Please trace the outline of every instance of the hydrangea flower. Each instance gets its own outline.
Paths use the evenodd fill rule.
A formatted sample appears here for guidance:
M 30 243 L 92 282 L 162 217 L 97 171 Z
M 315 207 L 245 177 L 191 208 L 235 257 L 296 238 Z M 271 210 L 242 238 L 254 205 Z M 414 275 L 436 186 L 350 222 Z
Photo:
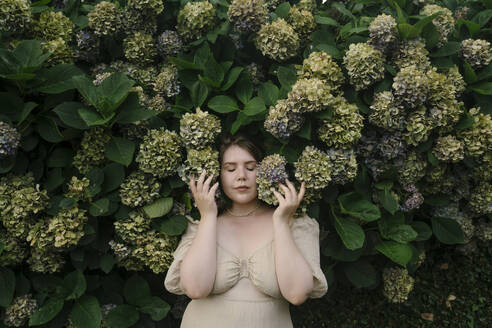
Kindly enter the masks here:
M 466 84 L 463 77 L 460 73 L 457 65 L 452 66 L 454 67 L 449 68 L 446 75 L 449 84 L 453 84 L 456 93 L 456 97 L 462 95 L 466 88 Z
M 400 131 L 404 129 L 405 123 L 405 112 L 403 107 L 398 105 L 391 91 L 384 91 L 375 94 L 373 102 L 370 107 L 371 111 L 368 117 L 370 123 L 380 128 L 390 131 Z
M 326 151 L 331 162 L 332 171 L 331 176 L 333 183 L 343 185 L 354 180 L 357 174 L 358 165 L 355 153 L 353 149 L 346 149 L 348 150 L 331 148 Z
M 127 7 L 123 9 L 121 16 L 122 25 L 122 29 L 125 34 L 129 36 L 139 32 L 147 34 L 152 35 L 156 34 L 158 26 L 157 17 L 156 15 L 146 14 L 145 11 L 140 11 L 132 9 Z
M 178 78 L 178 71 L 176 66 L 172 64 L 169 64 L 164 66 L 161 70 L 154 83 L 154 91 L 159 94 L 170 98 L 179 94 L 181 88 L 181 84 Z
M 0 120 L 0 158 L 4 158 L 10 156 L 15 155 L 21 139 L 21 134 L 15 129 L 17 128 L 12 127 L 8 124 Z
M 258 31 L 262 25 L 266 22 L 267 18 L 267 12 L 265 4 L 263 0 L 233 0 L 229 6 L 227 14 L 229 20 L 234 26 L 237 31 L 241 33 L 254 33 Z
M 323 81 L 315 78 L 309 79 L 298 79 L 288 94 L 288 100 L 292 105 L 290 107 L 293 113 L 300 114 L 311 112 L 318 112 L 327 109 L 327 107 L 334 104 L 335 98 L 332 94 L 330 86 Z
M 474 120 L 474 124 L 471 128 L 457 131 L 457 138 L 464 142 L 466 156 L 481 157 L 487 152 L 492 151 L 492 118 L 490 114 L 486 114 L 480 113 L 480 108 L 473 108 L 468 111 Z
M 136 207 L 151 203 L 153 201 L 159 197 L 159 192 L 161 185 L 157 179 L 151 175 L 137 170 L 131 173 L 126 177 L 124 181 L 120 186 L 119 193 L 122 204 L 132 207 Z
M 90 180 L 86 177 L 84 177 L 80 179 L 73 175 L 68 185 L 68 189 L 67 193 L 64 194 L 65 197 L 73 198 L 81 200 L 89 200 L 90 198 L 90 192 L 89 188 L 90 184 Z
M 0 254 L 0 266 L 4 267 L 15 266 L 22 264 L 25 259 L 28 255 L 28 249 L 26 244 L 24 240 L 15 237 L 7 231 L 0 224 L 0 243 L 4 246 L 3 250 Z
M 358 141 L 361 136 L 361 132 L 364 125 L 363 122 L 364 118 L 359 112 L 358 107 L 354 104 L 350 104 L 343 98 L 339 97 L 337 102 L 333 106 L 334 110 L 331 119 L 321 121 L 321 125 L 318 129 L 318 135 L 321 141 L 323 141 L 328 147 L 343 148 L 350 148 Z
M 244 67 L 246 68 L 245 69 L 248 73 L 255 90 L 257 90 L 258 85 L 262 83 L 265 79 L 265 77 L 264 68 L 260 65 L 254 62 Z
M 471 210 L 478 215 L 486 215 L 492 213 L 492 183 L 484 181 L 482 182 L 476 187 L 472 190 L 470 199 L 468 204 Z
M 87 14 L 88 20 L 88 26 L 93 30 L 96 35 L 101 36 L 110 36 L 114 35 L 120 31 L 122 27 L 122 23 L 121 18 L 122 14 L 116 4 L 108 1 L 102 1 L 95 5 L 94 9 Z
M 414 284 L 414 280 L 408 273 L 407 269 L 398 267 L 393 267 L 389 268 L 385 268 L 383 271 L 383 294 L 390 302 L 395 303 L 401 303 L 405 302 L 408 298 L 409 293 L 413 290 Z
M 149 65 L 153 63 L 157 55 L 157 51 L 155 47 L 154 42 L 152 35 L 141 32 L 136 32 L 132 35 L 131 35 L 124 39 L 123 44 L 124 48 L 125 58 L 132 63 L 144 66 Z
M 177 32 L 172 30 L 166 30 L 160 34 L 157 38 L 156 47 L 159 54 L 162 58 L 166 58 L 169 56 L 175 56 L 182 51 L 183 51 L 184 47 L 183 42 Z
M 376 149 L 377 149 L 381 157 L 390 160 L 400 156 L 404 154 L 407 149 L 407 145 L 403 139 L 401 133 L 398 131 L 392 134 L 385 134 L 381 137 L 380 141 L 377 145 Z
M 447 42 L 448 36 L 454 28 L 454 23 L 455 23 L 452 11 L 447 8 L 432 4 L 426 4 L 420 12 L 420 15 L 430 16 L 436 13 L 441 13 L 431 21 L 439 34 L 439 41 L 438 46 L 442 46 L 443 44 Z
M 192 2 L 188 2 L 179 12 L 177 16 L 177 23 L 176 30 L 184 40 L 188 42 L 199 39 L 214 27 L 216 22 L 216 12 L 214 7 L 211 2 L 204 0 L 206 1 Z
M 62 253 L 51 251 L 46 251 L 40 250 L 36 248 L 31 248 L 31 252 L 30 256 L 27 261 L 28 264 L 31 271 L 40 273 L 51 274 L 61 271 L 65 265 L 66 261 Z
M 16 297 L 12 301 L 12 302 L 6 309 L 4 318 L 3 322 L 6 326 L 13 327 L 20 327 L 24 326 L 27 321 L 38 308 L 38 304 L 35 298 L 34 299 L 31 293 Z
M 475 229 L 474 233 L 475 237 L 482 241 L 483 242 L 487 242 L 491 240 L 492 240 L 492 223 L 489 221 L 484 220 L 486 219 L 480 219 L 477 225 L 475 225 Z
M 394 45 L 398 39 L 398 35 L 397 24 L 395 20 L 392 16 L 385 14 L 380 14 L 371 22 L 368 28 L 370 36 L 369 44 L 371 45 L 376 49 L 384 53 Z
M 491 62 L 492 58 L 492 51 L 491 47 L 490 42 L 485 40 L 479 39 L 475 40 L 471 39 L 466 39 L 461 42 L 461 56 L 475 69 L 477 69 L 486 66 Z
M 256 48 L 265 56 L 273 60 L 281 62 L 291 58 L 297 55 L 300 44 L 299 36 L 289 24 L 283 18 L 279 18 L 271 23 L 262 25 L 256 36 L 255 41 Z
M 147 233 L 137 236 L 136 245 L 131 254 L 131 256 L 141 262 L 156 274 L 160 274 L 167 271 L 174 259 L 173 254 L 178 244 L 178 236 L 170 236 L 160 232 L 152 231 L 147 232 Z
M 394 78 L 394 81 L 392 85 L 393 89 L 393 94 L 395 98 L 402 105 L 407 108 L 415 108 L 422 105 L 427 99 L 429 87 L 429 79 L 425 72 L 419 69 L 414 64 L 401 69 Z
M 428 69 L 431 65 L 428 55 L 429 53 L 425 46 L 425 41 L 420 38 L 410 40 L 406 40 L 400 43 L 399 47 L 397 48 L 393 54 L 392 59 L 393 62 L 400 70 L 406 67 L 414 65 L 417 69 L 424 70 Z
M 104 154 L 105 146 L 111 140 L 111 136 L 108 131 L 101 127 L 96 127 L 85 131 L 82 138 L 79 149 L 75 155 L 73 161 L 73 166 L 77 168 L 81 174 L 87 174 L 92 167 L 96 167 L 101 165 L 106 161 Z
M 403 185 L 407 185 L 414 184 L 424 177 L 426 172 L 427 162 L 426 160 L 422 158 L 421 154 L 416 152 L 412 150 L 404 157 L 397 158 L 394 163 L 398 171 L 398 181 Z
M 302 66 L 297 71 L 297 76 L 301 79 L 317 79 L 322 80 L 329 85 L 332 90 L 335 91 L 341 87 L 345 81 L 345 78 L 340 67 L 338 65 L 332 58 L 330 55 L 322 51 L 317 52 L 312 52 L 303 62 Z
M 183 115 L 180 121 L 180 135 L 186 147 L 189 148 L 201 149 L 213 143 L 218 135 L 220 134 L 221 130 L 220 120 L 206 111 L 202 111 L 199 106 L 196 109 L 196 113 L 187 113 Z
M 287 23 L 292 26 L 295 32 L 297 33 L 300 40 L 300 44 L 304 45 L 311 42 L 311 34 L 313 33 L 317 26 L 313 15 L 310 11 L 293 6 L 290 10 L 287 19 Z
M 427 141 L 428 138 L 432 129 L 431 121 L 426 115 L 426 108 L 422 106 L 408 115 L 405 130 L 403 133 L 404 140 L 410 145 L 417 146 L 421 143 Z
M 158 129 L 151 129 L 145 137 L 140 147 L 139 152 L 135 160 L 138 163 L 140 170 L 151 174 L 159 178 L 165 178 L 174 174 L 181 163 L 182 159 L 181 148 L 181 142 L 179 136 L 173 131 L 169 131 L 163 128 Z
M 382 53 L 369 44 L 365 43 L 356 43 L 358 44 L 351 43 L 343 59 L 343 63 L 348 73 L 351 84 L 355 87 L 357 91 L 365 89 L 376 82 L 384 78 L 384 67 L 383 63 L 384 59 Z
M 129 213 L 129 217 L 127 218 L 117 220 L 113 223 L 115 231 L 118 237 L 126 243 L 131 245 L 135 245 L 139 236 L 147 233 L 150 229 L 152 220 L 148 218 L 136 211 L 134 211 Z
M 161 0 L 128 0 L 127 3 L 127 7 L 134 12 L 139 12 L 147 16 L 156 16 L 162 13 L 164 9 L 164 2 Z
M 288 177 L 286 170 L 287 161 L 284 156 L 277 154 L 273 154 L 265 157 L 259 164 L 257 168 L 256 182 L 258 187 L 258 198 L 268 204 L 278 206 L 278 201 L 273 192 L 275 190 L 284 195 L 283 189 L 279 188 L 279 183 L 285 184 L 285 181 Z
M 33 27 L 33 31 L 36 37 L 40 39 L 47 40 L 54 40 L 60 38 L 67 42 L 71 41 L 73 35 L 73 31 L 75 27 L 74 23 L 70 19 L 64 15 L 62 11 L 54 12 L 56 11 L 45 11 L 40 14 L 39 19 L 34 22 Z
M 463 143 L 458 140 L 455 136 L 451 135 L 443 136 L 438 138 L 432 152 L 437 159 L 441 161 L 450 162 L 458 162 L 464 159 L 464 148 Z
M 284 140 L 288 138 L 293 134 L 300 130 L 305 120 L 303 116 L 299 114 L 294 113 L 293 109 L 296 104 L 294 102 L 287 99 L 280 99 L 274 106 L 270 106 L 268 115 L 264 122 L 264 126 L 265 130 L 269 132 L 277 138 Z
M 75 36 L 76 42 L 75 55 L 78 60 L 82 60 L 93 64 L 99 61 L 100 51 L 99 52 L 100 46 L 100 38 L 96 37 L 94 33 L 88 30 L 80 30 Z
M 316 9 L 317 5 L 316 1 L 314 0 L 299 0 L 299 2 L 294 5 L 297 8 L 302 10 L 306 10 L 312 12 Z
M 68 64 L 72 63 L 75 58 L 75 54 L 73 50 L 62 38 L 58 38 L 50 41 L 42 42 L 41 47 L 44 52 L 50 52 L 51 56 L 43 64 L 48 67 L 54 66 L 58 64 Z
M 333 169 L 329 155 L 313 146 L 306 146 L 298 160 L 294 163 L 295 171 L 295 178 L 300 182 L 306 182 L 305 186 L 306 188 L 318 190 L 323 189 L 328 186 L 329 182 L 332 180 L 331 176 Z
M 433 126 L 444 127 L 451 129 L 458 122 L 463 111 L 463 103 L 458 103 L 456 96 L 456 89 L 454 84 L 450 82 L 447 76 L 441 73 L 437 73 L 435 69 L 431 69 L 427 71 L 429 92 L 428 90 L 427 104 L 429 108 L 429 117 L 431 120 Z
M 207 177 L 213 174 L 213 177 L 210 186 L 213 185 L 220 175 L 219 152 L 210 147 L 206 147 L 202 149 L 188 149 L 187 158 L 183 164 L 178 170 L 178 174 L 184 182 L 189 183 L 189 179 L 190 175 L 194 176 L 196 181 L 201 174 L 203 170 L 206 170 Z
M 31 6 L 31 1 L 27 0 L 0 0 L 0 32 L 14 33 L 21 34 L 24 30 L 28 28 L 30 24 L 32 19 Z

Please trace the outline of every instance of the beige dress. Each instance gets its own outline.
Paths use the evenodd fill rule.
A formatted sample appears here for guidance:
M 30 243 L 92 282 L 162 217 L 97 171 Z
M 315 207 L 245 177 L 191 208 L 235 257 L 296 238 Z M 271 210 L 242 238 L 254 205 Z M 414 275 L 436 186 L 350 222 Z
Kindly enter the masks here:
M 210 295 L 205 298 L 190 300 L 182 317 L 181 328 L 227 328 L 231 327 L 252 328 L 286 328 L 293 327 L 289 309 L 289 302 L 282 297 L 277 280 L 274 257 L 274 239 L 257 249 L 248 259 L 241 259 L 217 243 L 217 270 L 213 289 Z M 313 289 L 308 296 L 312 298 L 321 298 L 327 291 L 328 287 L 326 278 L 320 267 L 319 236 L 319 225 L 317 221 L 307 216 L 292 219 L 289 223 L 294 241 L 299 250 L 309 264 L 313 273 Z M 164 285 L 169 292 L 180 295 L 185 294 L 180 282 L 180 265 L 196 234 L 199 221 L 187 216 L 189 223 L 187 229 L 174 253 L 174 260 L 167 273 Z M 232 298 L 223 294 L 244 278 L 251 280 L 250 288 L 256 288 L 263 297 L 238 297 Z

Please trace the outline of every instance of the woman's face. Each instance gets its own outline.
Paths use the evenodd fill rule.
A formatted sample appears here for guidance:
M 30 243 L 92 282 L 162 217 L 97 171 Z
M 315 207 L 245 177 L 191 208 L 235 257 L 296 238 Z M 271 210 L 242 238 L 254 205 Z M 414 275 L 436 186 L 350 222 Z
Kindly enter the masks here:
M 236 145 L 232 145 L 225 151 L 223 155 L 221 171 L 220 175 L 222 188 L 225 194 L 235 203 L 248 203 L 257 198 L 257 186 L 256 181 L 257 163 L 254 157 L 246 150 Z M 236 189 L 240 186 L 247 186 L 246 190 Z

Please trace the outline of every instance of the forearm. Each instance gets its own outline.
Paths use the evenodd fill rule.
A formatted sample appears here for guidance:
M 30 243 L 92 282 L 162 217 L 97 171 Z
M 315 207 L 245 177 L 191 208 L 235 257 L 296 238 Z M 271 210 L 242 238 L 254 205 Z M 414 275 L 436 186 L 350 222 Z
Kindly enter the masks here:
M 313 289 L 313 276 L 310 266 L 297 247 L 292 236 L 287 220 L 279 218 L 274 218 L 275 262 L 276 271 L 278 283 L 282 294 L 284 298 L 294 305 L 298 305 L 304 302 L 307 298 L 308 293 Z
M 209 217 L 200 219 L 199 227 L 196 235 L 181 264 L 180 273 L 181 284 L 190 298 L 200 298 L 208 296 L 212 290 L 215 279 L 216 271 L 216 251 L 217 217 Z

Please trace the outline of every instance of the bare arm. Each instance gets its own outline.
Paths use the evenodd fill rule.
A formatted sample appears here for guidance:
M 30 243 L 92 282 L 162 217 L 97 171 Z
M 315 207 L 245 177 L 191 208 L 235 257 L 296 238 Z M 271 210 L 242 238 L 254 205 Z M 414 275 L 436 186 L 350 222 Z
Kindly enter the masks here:
M 189 298 L 200 298 L 207 297 L 213 289 L 216 271 L 217 225 L 217 206 L 215 202 L 215 192 L 218 187 L 218 181 L 214 186 L 210 188 L 210 183 L 212 179 L 212 175 L 204 182 L 206 170 L 203 170 L 196 184 L 193 176 L 191 177 L 189 186 L 201 215 L 201 219 L 199 225 L 196 235 L 181 264 L 180 271 L 181 284 Z

